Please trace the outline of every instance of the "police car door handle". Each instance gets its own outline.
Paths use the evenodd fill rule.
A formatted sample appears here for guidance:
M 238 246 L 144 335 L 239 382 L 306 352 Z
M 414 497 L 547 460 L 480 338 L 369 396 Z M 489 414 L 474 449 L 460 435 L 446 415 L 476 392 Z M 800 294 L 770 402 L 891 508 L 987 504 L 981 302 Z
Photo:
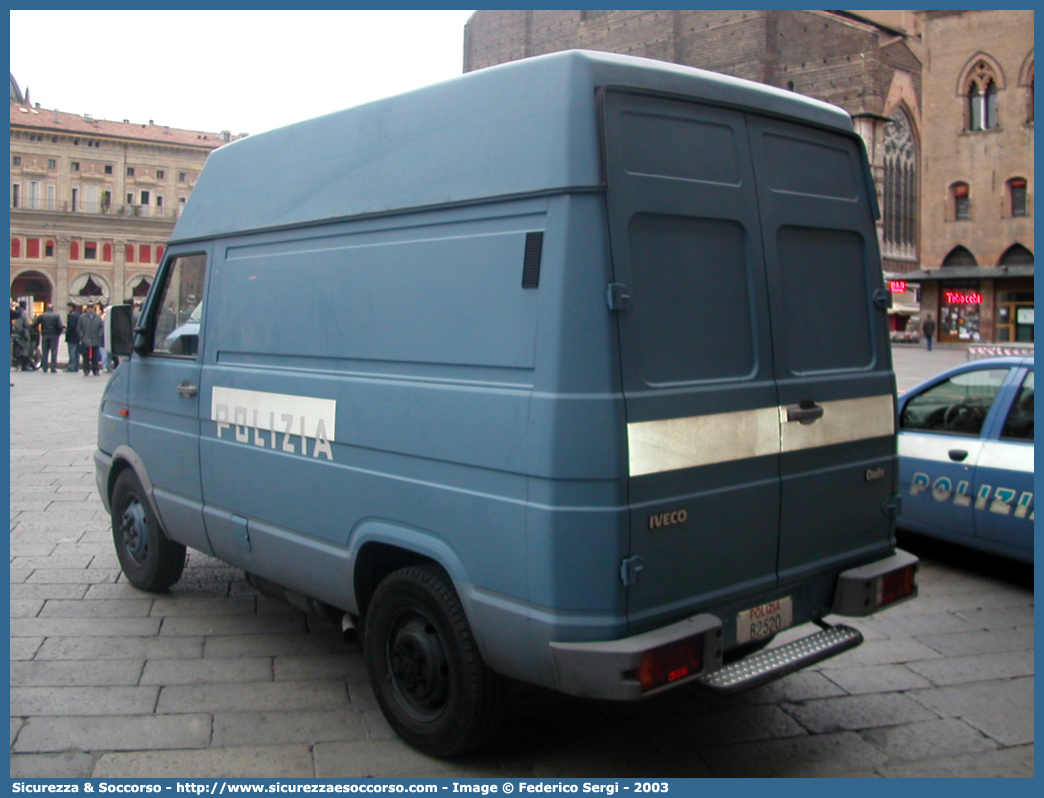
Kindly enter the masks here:
M 187 398 L 191 398 L 196 396 L 198 392 L 198 386 L 191 384 L 186 380 L 178 385 L 176 389 L 180 396 Z
M 805 401 L 800 403 L 797 407 L 791 407 L 787 408 L 787 422 L 796 421 L 803 425 L 812 424 L 824 415 L 824 408 L 811 401 Z
M 948 453 L 951 460 L 957 462 L 962 462 L 966 459 L 968 455 L 968 451 L 964 450 L 956 449 L 951 449 Z

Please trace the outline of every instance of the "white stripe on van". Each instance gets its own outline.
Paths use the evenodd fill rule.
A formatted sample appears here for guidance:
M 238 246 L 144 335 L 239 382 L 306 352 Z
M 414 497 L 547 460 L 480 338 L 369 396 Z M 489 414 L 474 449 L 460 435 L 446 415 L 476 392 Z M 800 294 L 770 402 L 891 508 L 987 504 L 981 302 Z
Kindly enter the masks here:
M 887 395 L 820 403 L 824 415 L 809 425 L 786 420 L 788 407 L 776 407 L 628 424 L 630 477 L 732 461 L 890 435 L 895 433 L 893 395 Z
M 328 441 L 336 440 L 336 418 L 337 402 L 333 400 L 293 395 L 230 388 L 215 386 L 212 392 L 211 419 L 226 428 L 231 427 L 249 428 L 301 436 L 305 438 L 323 438 Z

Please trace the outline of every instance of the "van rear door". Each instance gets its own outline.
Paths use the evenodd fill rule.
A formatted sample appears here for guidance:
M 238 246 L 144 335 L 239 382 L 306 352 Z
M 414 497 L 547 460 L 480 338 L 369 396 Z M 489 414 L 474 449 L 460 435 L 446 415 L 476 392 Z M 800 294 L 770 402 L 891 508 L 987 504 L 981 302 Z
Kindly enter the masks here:
M 617 310 L 630 462 L 631 560 L 638 575 L 628 589 L 629 624 L 635 630 L 683 613 L 729 602 L 732 597 L 766 594 L 835 558 L 851 558 L 855 549 L 888 549 L 888 523 L 880 509 L 890 493 L 894 468 L 877 480 L 883 489 L 866 490 L 867 460 L 893 467 L 891 364 L 876 342 L 887 340 L 872 307 L 874 280 L 880 281 L 876 244 L 857 143 L 852 138 L 708 105 L 610 90 L 603 97 L 609 220 L 615 282 L 609 300 Z M 881 444 L 870 458 L 846 437 L 861 441 L 870 434 L 852 420 L 870 411 Z
M 781 414 L 781 468 L 782 490 L 779 573 L 782 585 L 858 557 L 886 556 L 890 548 L 888 516 L 896 478 L 894 377 L 886 328 L 886 307 L 869 186 L 857 140 L 831 132 L 749 115 L 748 128 L 757 184 L 771 312 L 773 351 Z

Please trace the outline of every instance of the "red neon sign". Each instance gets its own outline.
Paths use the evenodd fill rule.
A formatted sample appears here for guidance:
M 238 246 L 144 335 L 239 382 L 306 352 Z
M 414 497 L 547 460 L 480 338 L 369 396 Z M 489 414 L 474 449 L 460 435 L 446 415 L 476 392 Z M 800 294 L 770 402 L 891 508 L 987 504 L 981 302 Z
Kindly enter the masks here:
M 889 288 L 891 293 L 904 293 L 907 289 L 907 283 L 903 280 L 891 280 L 889 283 Z
M 977 305 L 982 303 L 982 294 L 974 292 L 970 293 L 962 293 L 951 291 L 945 291 L 945 297 L 946 303 L 951 304 Z

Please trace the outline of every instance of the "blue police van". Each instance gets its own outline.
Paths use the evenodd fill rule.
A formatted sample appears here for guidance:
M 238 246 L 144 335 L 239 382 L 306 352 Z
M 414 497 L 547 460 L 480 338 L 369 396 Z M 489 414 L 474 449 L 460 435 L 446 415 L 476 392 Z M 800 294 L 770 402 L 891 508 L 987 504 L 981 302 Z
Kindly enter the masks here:
M 897 477 L 894 385 L 876 232 L 874 189 L 861 142 L 841 109 L 788 92 L 699 70 L 637 58 L 573 51 L 497 66 L 420 90 L 240 140 L 212 153 L 174 232 L 135 329 L 127 309 L 115 310 L 113 351 L 130 353 L 106 389 L 100 413 L 97 483 L 112 518 L 114 542 L 126 578 L 143 590 L 163 590 L 179 580 L 189 546 L 242 569 L 256 588 L 359 631 L 378 702 L 393 728 L 416 748 L 445 757 L 472 749 L 494 730 L 509 678 L 595 699 L 635 700 L 681 686 L 717 691 L 742 690 L 859 644 L 860 632 L 825 617 L 866 615 L 916 594 L 916 558 L 896 549 Z M 779 631 L 813 622 L 809 636 L 760 652 Z

